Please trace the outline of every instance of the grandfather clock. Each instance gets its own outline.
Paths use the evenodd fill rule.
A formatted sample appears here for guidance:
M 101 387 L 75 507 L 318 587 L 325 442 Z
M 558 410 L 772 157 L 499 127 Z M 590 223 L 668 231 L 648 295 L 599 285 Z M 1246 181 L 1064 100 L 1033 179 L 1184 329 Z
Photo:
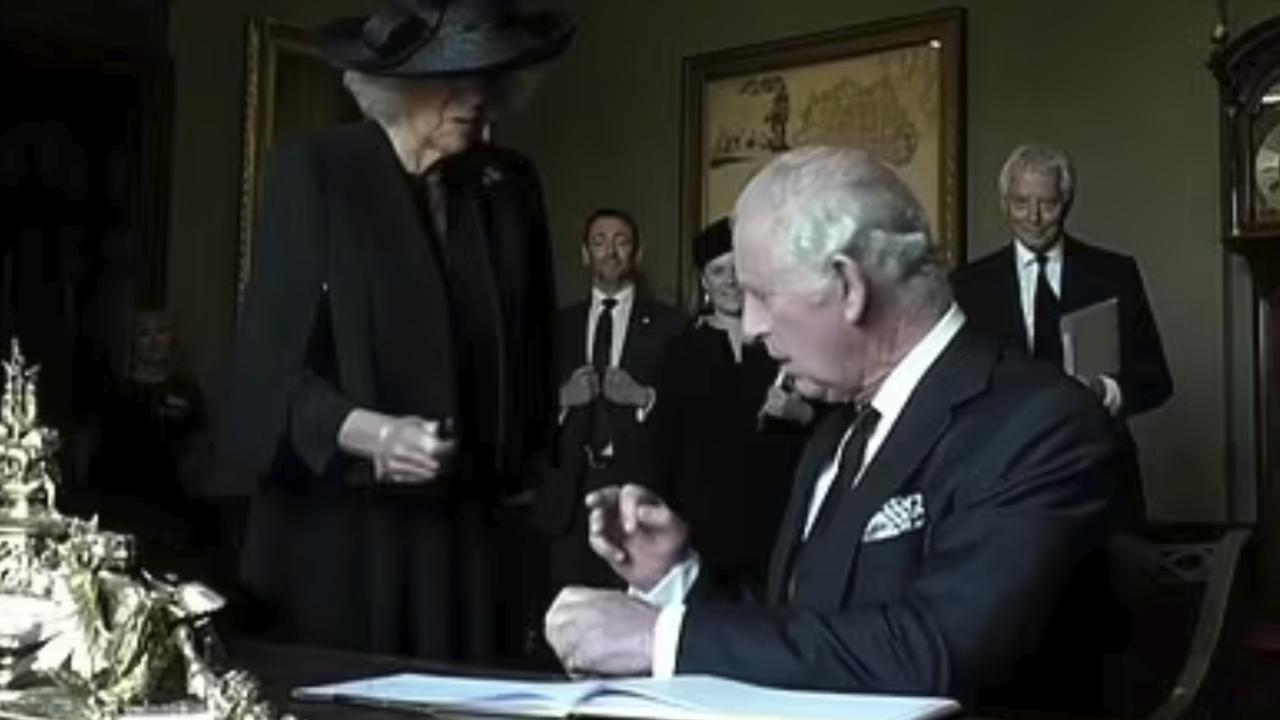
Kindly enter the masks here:
M 1221 203 L 1223 241 L 1227 249 L 1247 259 L 1256 292 L 1258 321 L 1253 354 L 1259 393 L 1255 416 L 1259 443 L 1258 522 L 1258 558 L 1264 603 L 1272 625 L 1280 626 L 1280 16 L 1253 27 L 1215 51 L 1209 64 L 1219 83 L 1221 116 Z

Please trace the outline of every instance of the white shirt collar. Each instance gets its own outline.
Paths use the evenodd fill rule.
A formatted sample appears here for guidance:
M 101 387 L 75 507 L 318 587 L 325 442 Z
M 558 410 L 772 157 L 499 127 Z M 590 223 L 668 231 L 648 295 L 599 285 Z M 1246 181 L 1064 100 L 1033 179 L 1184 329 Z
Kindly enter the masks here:
M 1036 262 L 1036 254 L 1025 246 L 1022 242 L 1015 238 L 1013 243 L 1019 268 L 1024 268 L 1028 265 L 1034 266 Z M 1063 256 L 1063 242 L 1059 241 L 1051 248 L 1044 253 L 1046 255 L 1048 264 L 1052 265 L 1056 263 L 1060 264 Z
M 595 286 L 592 287 L 592 306 L 593 310 L 598 309 L 601 305 L 604 299 L 611 297 L 617 301 L 619 306 L 630 305 L 634 297 L 635 291 L 635 287 L 634 283 L 629 283 L 622 289 L 613 295 L 608 295 Z
M 945 314 L 893 369 L 872 398 L 871 403 L 880 416 L 873 432 L 867 440 L 861 466 L 852 482 L 856 485 L 886 439 L 923 377 L 944 351 L 965 322 L 964 312 L 953 302 Z M 853 428 L 853 423 L 846 430 L 834 456 L 817 478 L 813 498 L 808 511 L 804 533 L 806 537 L 836 476 L 845 447 Z
M 956 303 L 952 303 L 948 310 L 894 368 L 872 398 L 871 404 L 880 415 L 876 430 L 869 442 L 866 454 L 868 458 L 874 453 L 870 443 L 878 435 L 883 439 L 905 407 L 922 378 L 946 348 L 965 322 L 965 315 Z

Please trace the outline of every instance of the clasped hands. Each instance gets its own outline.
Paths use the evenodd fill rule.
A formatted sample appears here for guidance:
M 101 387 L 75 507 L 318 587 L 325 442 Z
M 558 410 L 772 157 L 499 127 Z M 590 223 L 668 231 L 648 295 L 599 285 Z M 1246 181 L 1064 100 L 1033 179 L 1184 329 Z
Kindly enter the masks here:
M 653 391 L 639 383 L 621 368 L 610 366 L 601 373 L 594 366 L 586 365 L 575 370 L 560 388 L 560 405 L 565 408 L 586 405 L 603 396 L 606 401 L 619 405 L 634 407 L 644 407 L 649 404 Z
M 631 675 L 652 672 L 654 629 L 660 609 L 621 591 L 570 586 L 561 590 L 545 616 L 545 637 L 569 674 Z M 589 545 L 629 586 L 641 591 L 651 591 L 669 572 L 689 555 L 687 524 L 656 495 L 642 485 L 605 486 L 587 495 Z

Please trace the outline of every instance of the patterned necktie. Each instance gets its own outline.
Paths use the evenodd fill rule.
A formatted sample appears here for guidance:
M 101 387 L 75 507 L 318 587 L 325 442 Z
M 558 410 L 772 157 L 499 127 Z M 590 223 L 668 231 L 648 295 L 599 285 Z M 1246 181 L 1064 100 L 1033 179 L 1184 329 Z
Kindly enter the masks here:
M 1034 358 L 1050 363 L 1060 368 L 1063 366 L 1063 349 L 1060 328 L 1060 303 L 1048 280 L 1046 267 L 1048 258 L 1044 253 L 1036 253 L 1036 262 L 1038 267 L 1036 288 L 1034 300 L 1034 321 L 1032 354 Z
M 604 381 L 604 373 L 611 363 L 613 339 L 613 311 L 618 302 L 616 298 L 604 298 L 601 303 L 602 307 L 597 320 L 592 342 L 591 363 L 597 372 L 602 386 Z M 589 448 L 593 458 L 599 458 L 611 442 L 607 404 L 602 395 L 592 405 L 591 436 L 589 440 Z

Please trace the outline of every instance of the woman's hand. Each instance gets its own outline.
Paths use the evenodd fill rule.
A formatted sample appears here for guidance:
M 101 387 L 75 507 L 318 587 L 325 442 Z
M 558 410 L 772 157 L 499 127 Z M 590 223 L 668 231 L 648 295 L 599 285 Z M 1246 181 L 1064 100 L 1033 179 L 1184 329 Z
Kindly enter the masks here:
M 434 482 L 447 474 L 456 449 L 456 441 L 442 436 L 439 421 L 425 419 L 415 416 L 389 416 L 365 410 L 356 409 L 347 416 L 339 432 L 339 444 L 345 451 L 368 458 L 373 464 L 375 478 L 391 482 L 404 483 Z

